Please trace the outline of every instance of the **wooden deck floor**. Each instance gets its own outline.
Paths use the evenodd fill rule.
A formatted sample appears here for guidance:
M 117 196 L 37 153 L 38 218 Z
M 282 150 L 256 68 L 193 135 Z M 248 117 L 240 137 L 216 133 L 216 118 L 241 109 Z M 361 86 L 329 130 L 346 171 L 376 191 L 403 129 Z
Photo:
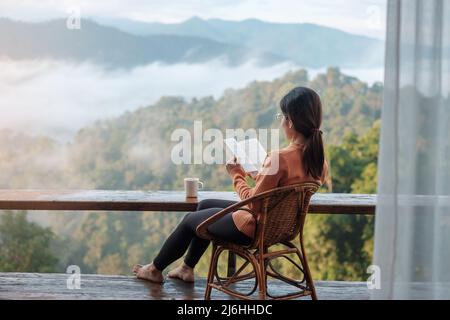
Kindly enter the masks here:
M 167 279 L 163 285 L 155 284 L 128 276 L 85 275 L 81 275 L 81 289 L 67 289 L 67 280 L 69 275 L 65 274 L 10 273 L 0 273 L 0 299 L 8 299 L 23 300 L 34 299 L 47 300 L 51 299 L 64 300 L 92 299 L 107 300 L 168 300 L 172 299 L 181 300 L 203 299 L 205 284 L 205 278 L 198 278 L 194 284 L 188 284 L 178 280 Z M 365 300 L 369 299 L 369 293 L 365 282 L 315 281 L 319 300 Z M 279 282 L 269 282 L 269 292 L 279 295 L 290 292 L 291 287 Z M 213 289 L 212 299 L 231 299 L 226 295 L 221 293 Z

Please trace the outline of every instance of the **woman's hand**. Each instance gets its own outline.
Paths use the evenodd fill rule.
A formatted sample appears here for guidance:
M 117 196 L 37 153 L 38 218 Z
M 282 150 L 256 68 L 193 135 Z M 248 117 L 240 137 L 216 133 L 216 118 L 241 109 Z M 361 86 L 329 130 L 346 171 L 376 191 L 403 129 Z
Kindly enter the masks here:
M 241 165 L 237 162 L 237 158 L 236 157 L 232 157 L 234 158 L 232 159 L 226 163 L 226 168 L 227 172 L 231 175 L 232 172 L 236 170 L 240 170 L 240 171 L 244 172 L 244 171 Z
M 255 171 L 253 172 L 249 172 L 248 175 L 254 180 L 255 180 L 258 173 L 259 172 Z

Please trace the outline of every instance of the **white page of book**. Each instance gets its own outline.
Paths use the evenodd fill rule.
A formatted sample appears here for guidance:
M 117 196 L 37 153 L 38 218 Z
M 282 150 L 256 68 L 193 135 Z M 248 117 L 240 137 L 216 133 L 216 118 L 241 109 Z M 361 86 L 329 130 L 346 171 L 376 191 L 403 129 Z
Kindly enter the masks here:
M 246 139 L 239 142 L 238 144 L 240 144 L 245 151 L 245 152 L 250 163 L 255 166 L 258 172 L 261 171 L 262 166 L 267 155 L 267 153 L 263 146 L 261 144 L 258 139 L 254 138 L 250 139 Z
M 224 141 L 226 145 L 230 150 L 238 159 L 243 168 L 247 172 L 258 172 L 261 168 L 267 154 L 265 150 L 262 146 L 257 139 L 247 139 L 237 142 L 235 138 L 231 138 L 229 139 L 225 139 Z

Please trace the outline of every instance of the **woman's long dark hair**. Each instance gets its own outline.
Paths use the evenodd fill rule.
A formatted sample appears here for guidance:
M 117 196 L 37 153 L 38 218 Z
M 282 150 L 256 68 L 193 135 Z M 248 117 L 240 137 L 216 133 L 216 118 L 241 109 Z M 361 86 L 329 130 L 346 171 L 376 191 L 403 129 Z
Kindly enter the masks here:
M 293 124 L 295 130 L 300 133 L 306 138 L 305 147 L 303 154 L 303 163 L 307 175 L 311 175 L 315 179 L 321 179 L 325 159 L 322 135 L 320 128 L 322 120 L 322 107 L 320 97 L 314 90 L 304 87 L 296 87 L 283 97 L 280 103 L 281 110 L 285 116 L 289 117 Z

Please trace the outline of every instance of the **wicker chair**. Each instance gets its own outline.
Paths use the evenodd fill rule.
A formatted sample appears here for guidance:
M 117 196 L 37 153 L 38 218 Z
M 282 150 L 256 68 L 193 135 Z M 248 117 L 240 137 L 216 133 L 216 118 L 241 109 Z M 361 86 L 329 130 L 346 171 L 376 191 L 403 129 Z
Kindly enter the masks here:
M 212 255 L 207 280 L 205 295 L 205 300 L 210 300 L 212 287 L 237 298 L 246 299 L 251 299 L 251 295 L 259 288 L 258 299 L 290 299 L 309 295 L 313 300 L 318 299 L 308 265 L 303 242 L 303 228 L 311 196 L 319 189 L 320 185 L 314 182 L 307 182 L 274 189 L 264 192 L 226 208 L 206 220 L 196 228 L 198 236 L 212 241 Z M 208 226 L 225 215 L 236 210 L 245 210 L 253 214 L 256 220 L 256 227 L 255 236 L 251 244 L 244 246 L 222 241 L 216 238 L 207 231 Z M 220 254 L 225 251 L 237 255 L 244 259 L 243 265 L 233 273 L 223 277 L 219 276 L 217 267 Z M 303 275 L 301 280 L 292 279 L 279 273 L 272 264 L 272 260 L 280 257 L 289 260 Z M 297 288 L 295 292 L 290 293 L 280 296 L 272 296 L 267 289 L 267 276 L 278 279 Z M 251 292 L 243 293 L 233 290 L 233 284 L 249 279 L 255 279 L 255 283 Z M 246 205 L 261 201 L 260 213 L 252 212 Z M 269 252 L 269 248 L 277 244 L 281 244 L 282 249 Z M 251 272 L 241 275 L 249 263 L 252 268 Z M 291 242 L 299 235 L 300 248 Z M 286 254 L 295 254 L 299 260 L 299 264 Z

